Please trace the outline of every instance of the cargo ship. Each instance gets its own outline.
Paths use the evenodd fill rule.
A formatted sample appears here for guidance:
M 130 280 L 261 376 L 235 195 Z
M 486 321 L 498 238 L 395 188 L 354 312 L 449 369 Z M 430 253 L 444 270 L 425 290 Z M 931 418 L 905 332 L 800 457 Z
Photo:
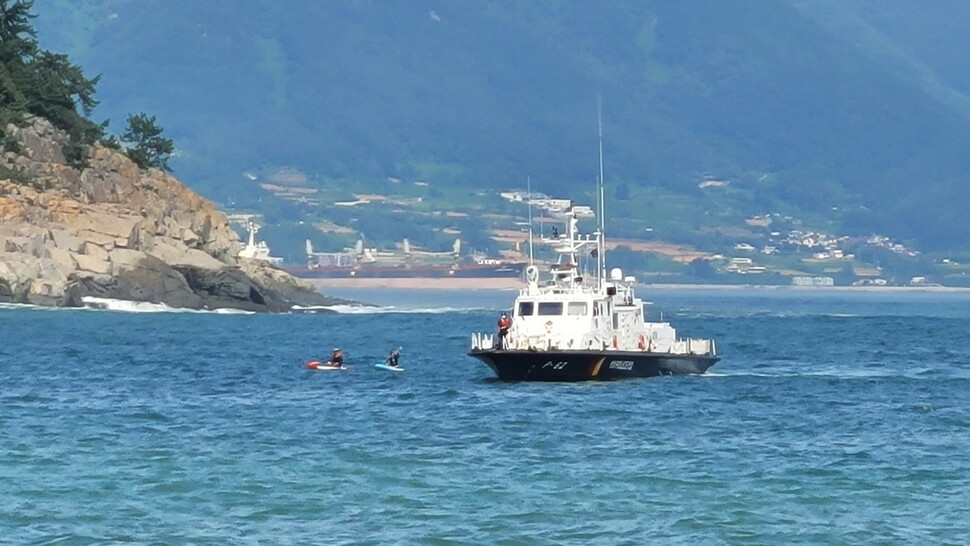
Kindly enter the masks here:
M 364 248 L 363 241 L 358 240 L 356 247 L 342 252 L 315 252 L 310 241 L 306 240 L 307 264 L 302 266 L 283 267 L 284 270 L 297 277 L 309 279 L 331 279 L 458 278 L 520 278 L 526 262 L 507 261 L 475 255 L 462 258 L 460 254 L 460 240 L 456 239 L 451 253 L 413 252 L 407 239 L 403 239 L 403 253 Z

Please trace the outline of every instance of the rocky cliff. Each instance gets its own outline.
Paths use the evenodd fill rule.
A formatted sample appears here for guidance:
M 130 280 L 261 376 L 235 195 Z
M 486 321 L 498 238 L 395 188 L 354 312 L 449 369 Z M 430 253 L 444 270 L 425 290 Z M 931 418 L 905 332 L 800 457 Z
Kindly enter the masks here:
M 313 286 L 261 261 L 236 258 L 241 243 L 224 215 L 210 202 L 191 191 L 173 177 L 157 169 L 142 170 L 120 152 L 96 145 L 87 150 L 87 167 L 79 170 L 67 164 L 62 147 L 67 137 L 44 119 L 32 118 L 24 127 L 6 126 L 6 150 L 0 160 L 0 302 L 25 303 L 49 306 L 80 306 L 86 296 L 161 303 L 175 307 L 199 309 L 231 308 L 258 311 L 287 311 L 294 305 L 329 305 L 345 302 L 318 294 Z

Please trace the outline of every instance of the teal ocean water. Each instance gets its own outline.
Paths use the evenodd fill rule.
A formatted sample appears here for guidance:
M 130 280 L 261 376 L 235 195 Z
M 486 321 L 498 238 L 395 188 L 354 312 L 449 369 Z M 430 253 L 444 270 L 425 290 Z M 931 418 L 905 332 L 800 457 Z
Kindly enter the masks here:
M 379 303 L 382 307 L 355 313 L 267 315 L 0 308 L 0 542 L 14 544 L 454 544 L 970 544 L 970 294 L 756 291 L 640 291 L 684 334 L 716 338 L 723 358 L 708 375 L 580 384 L 501 383 L 484 365 L 466 356 L 469 331 L 491 331 L 497 311 L 510 303 L 511 292 L 374 291 L 337 293 Z M 351 370 L 313 373 L 300 366 L 308 359 L 325 356 L 332 346 L 344 348 Z M 405 373 L 382 372 L 371 365 L 400 345 Z

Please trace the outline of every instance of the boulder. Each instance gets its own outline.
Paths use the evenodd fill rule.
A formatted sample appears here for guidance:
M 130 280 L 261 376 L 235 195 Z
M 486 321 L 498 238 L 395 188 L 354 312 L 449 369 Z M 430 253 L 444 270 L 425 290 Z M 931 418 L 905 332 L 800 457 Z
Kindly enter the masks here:
M 76 254 L 72 256 L 75 261 L 78 270 L 100 274 L 107 274 L 112 271 L 112 265 L 110 261 L 101 259 L 85 254 Z
M 86 242 L 72 233 L 62 229 L 52 229 L 50 232 L 50 238 L 53 242 L 56 248 L 65 250 L 77 253 L 82 252 L 82 248 L 85 246 Z

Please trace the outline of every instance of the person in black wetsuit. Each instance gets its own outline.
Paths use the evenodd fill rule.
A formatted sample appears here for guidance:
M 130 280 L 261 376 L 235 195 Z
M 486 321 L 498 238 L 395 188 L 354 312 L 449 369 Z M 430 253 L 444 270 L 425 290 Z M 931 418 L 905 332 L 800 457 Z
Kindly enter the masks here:
M 385 361 L 388 366 L 395 367 L 399 367 L 399 357 L 400 353 L 399 349 L 391 349 Z
M 343 363 L 343 356 L 342 351 L 338 348 L 333 348 L 330 359 L 324 364 L 332 367 L 342 367 Z

